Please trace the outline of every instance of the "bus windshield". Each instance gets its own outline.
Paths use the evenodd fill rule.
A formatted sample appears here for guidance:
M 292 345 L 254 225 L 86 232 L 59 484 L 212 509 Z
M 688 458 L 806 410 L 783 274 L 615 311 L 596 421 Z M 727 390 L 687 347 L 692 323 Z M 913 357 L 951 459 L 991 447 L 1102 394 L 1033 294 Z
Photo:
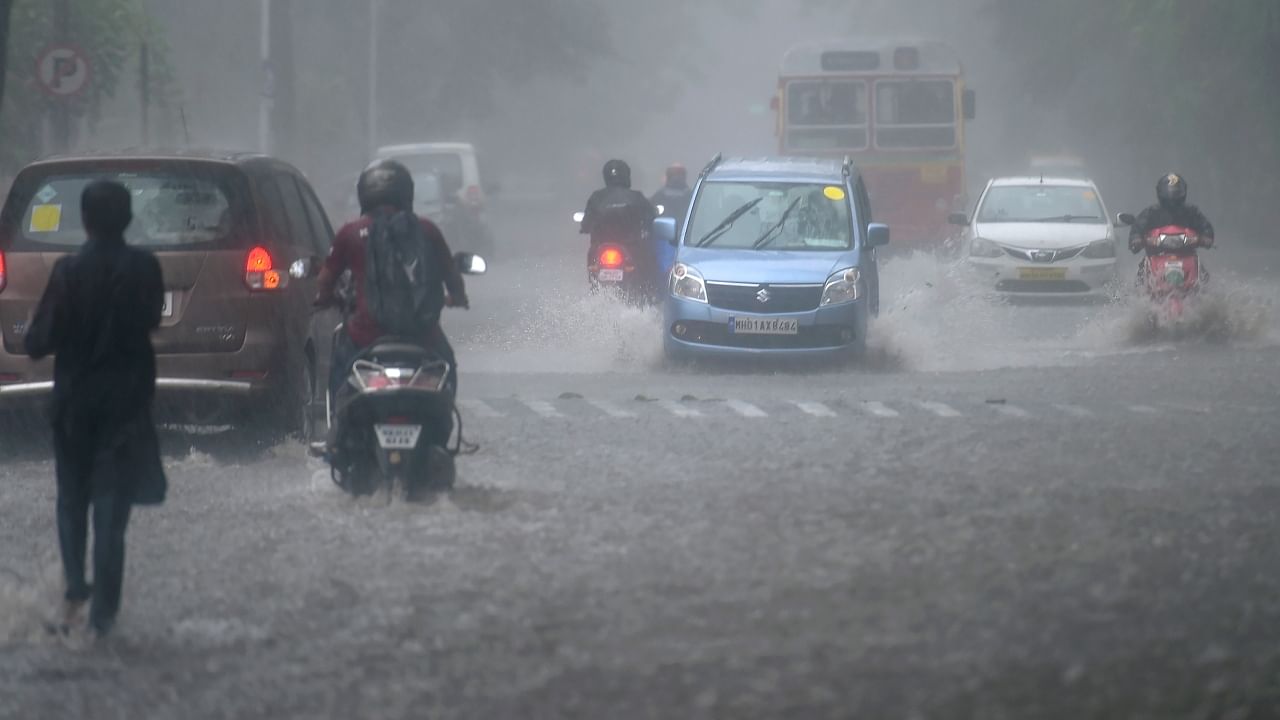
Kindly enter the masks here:
M 883 148 L 950 148 L 956 145 L 956 114 L 954 81 L 949 80 L 881 80 L 876 82 L 876 122 L 875 141 L 877 146 Z
M 793 150 L 827 150 L 864 149 L 867 145 L 868 102 L 866 82 L 859 80 L 797 80 L 787 84 L 787 121 L 789 126 L 788 143 Z

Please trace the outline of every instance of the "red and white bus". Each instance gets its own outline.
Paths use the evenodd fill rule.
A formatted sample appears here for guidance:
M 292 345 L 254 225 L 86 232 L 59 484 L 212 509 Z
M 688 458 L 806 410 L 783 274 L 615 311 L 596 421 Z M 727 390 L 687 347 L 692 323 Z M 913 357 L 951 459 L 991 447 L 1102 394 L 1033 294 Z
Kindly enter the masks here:
M 963 68 L 957 52 L 942 43 L 844 41 L 797 46 L 785 54 L 774 104 L 781 154 L 852 158 L 862 172 L 874 201 L 876 221 L 892 225 L 896 244 L 923 246 L 940 244 L 948 235 L 947 216 L 967 209 L 965 182 L 965 121 L 975 117 L 974 92 L 965 89 Z

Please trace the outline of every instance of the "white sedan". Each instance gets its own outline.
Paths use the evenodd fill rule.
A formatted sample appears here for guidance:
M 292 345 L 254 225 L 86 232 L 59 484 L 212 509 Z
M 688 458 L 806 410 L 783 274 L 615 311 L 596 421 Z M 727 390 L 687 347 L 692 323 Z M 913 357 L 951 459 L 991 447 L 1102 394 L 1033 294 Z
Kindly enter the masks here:
M 1073 296 L 1100 292 L 1116 278 L 1118 246 L 1117 234 L 1094 182 L 1079 178 L 998 178 L 989 182 L 979 201 L 974 218 L 961 214 L 951 216 L 951 223 L 965 227 L 961 253 L 980 278 L 992 283 L 996 290 L 1009 294 Z

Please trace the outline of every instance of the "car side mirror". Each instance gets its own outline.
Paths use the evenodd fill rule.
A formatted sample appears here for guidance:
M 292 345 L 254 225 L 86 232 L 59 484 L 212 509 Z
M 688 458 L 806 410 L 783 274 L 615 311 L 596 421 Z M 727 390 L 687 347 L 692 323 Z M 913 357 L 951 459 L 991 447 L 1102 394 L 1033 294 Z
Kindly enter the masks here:
M 890 229 L 888 225 L 877 223 L 872 223 L 868 225 L 867 241 L 870 247 L 874 248 L 888 245 L 890 241 Z
M 965 90 L 962 97 L 963 115 L 965 120 L 974 120 L 976 116 L 977 103 L 976 92 L 972 90 Z
M 948 216 L 948 223 L 952 225 L 963 227 L 968 227 L 971 223 L 971 222 L 967 214 L 963 213 L 953 213 Z
M 677 228 L 675 218 L 663 217 L 653 221 L 652 232 L 656 242 L 664 242 L 674 247 L 677 243 Z
M 1119 213 L 1117 216 L 1117 226 L 1131 226 L 1136 224 L 1136 217 L 1130 213 Z
M 456 266 L 462 274 L 473 275 L 484 275 L 487 271 L 487 263 L 482 256 L 471 253 L 464 252 L 460 252 L 454 255 L 454 261 Z

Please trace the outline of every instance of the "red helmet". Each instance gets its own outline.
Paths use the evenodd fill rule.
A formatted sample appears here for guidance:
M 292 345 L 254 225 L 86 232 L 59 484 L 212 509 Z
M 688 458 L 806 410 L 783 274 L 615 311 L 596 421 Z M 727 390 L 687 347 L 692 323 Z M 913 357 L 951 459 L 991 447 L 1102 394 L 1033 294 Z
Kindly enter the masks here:
M 667 168 L 666 173 L 666 181 L 669 186 L 683 186 L 687 184 L 687 169 L 683 164 L 675 163 Z

